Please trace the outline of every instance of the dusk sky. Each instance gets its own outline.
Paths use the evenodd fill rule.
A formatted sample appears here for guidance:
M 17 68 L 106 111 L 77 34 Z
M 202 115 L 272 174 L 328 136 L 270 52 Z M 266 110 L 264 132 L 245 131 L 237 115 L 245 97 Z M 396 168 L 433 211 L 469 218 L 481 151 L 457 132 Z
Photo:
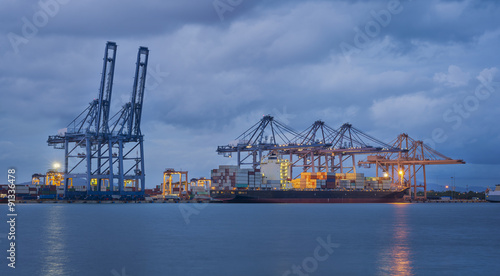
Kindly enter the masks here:
M 108 40 L 118 44 L 111 112 L 116 113 L 130 98 L 138 46 L 146 46 L 150 49 L 147 85 L 144 102 L 142 129 L 145 138 L 146 188 L 160 184 L 164 168 L 189 170 L 189 177 L 210 177 L 210 169 L 236 161 L 216 154 L 217 145 L 226 145 L 267 114 L 301 132 L 318 119 L 336 129 L 346 122 L 383 141 L 390 142 L 403 132 L 418 140 L 423 140 L 444 155 L 467 161 L 466 165 L 436 166 L 428 169 L 428 182 L 449 186 L 451 177 L 455 175 L 457 186 L 493 186 L 500 183 L 500 130 L 498 126 L 500 115 L 500 1 L 407 0 L 355 1 L 254 1 L 247 0 L 103 1 L 50 0 L 32 1 L 2 0 L 0 4 L 0 157 L 0 183 L 7 183 L 7 168 L 17 168 L 18 183 L 31 181 L 31 174 L 47 172 L 53 162 L 63 162 L 64 152 L 47 146 L 47 138 L 68 125 L 98 95 L 104 48 Z

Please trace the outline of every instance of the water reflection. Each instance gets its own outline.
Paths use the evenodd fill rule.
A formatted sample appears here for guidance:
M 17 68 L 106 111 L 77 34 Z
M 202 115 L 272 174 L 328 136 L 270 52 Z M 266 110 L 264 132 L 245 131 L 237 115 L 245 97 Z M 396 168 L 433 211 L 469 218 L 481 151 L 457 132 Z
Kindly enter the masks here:
M 44 240 L 41 255 L 44 260 L 41 270 L 41 275 L 69 275 L 69 272 L 65 270 L 65 264 L 67 260 L 66 247 L 66 241 L 64 233 L 64 223 L 63 225 L 64 218 L 62 214 L 63 210 L 62 206 L 49 206 L 46 214 L 47 216 L 42 228 Z
M 391 236 L 389 247 L 381 251 L 381 255 L 379 261 L 380 266 L 379 269 L 380 274 L 385 275 L 414 275 L 411 259 L 411 252 L 409 242 L 408 210 L 409 205 L 405 204 L 394 204 L 394 221 L 391 229 L 389 233 Z

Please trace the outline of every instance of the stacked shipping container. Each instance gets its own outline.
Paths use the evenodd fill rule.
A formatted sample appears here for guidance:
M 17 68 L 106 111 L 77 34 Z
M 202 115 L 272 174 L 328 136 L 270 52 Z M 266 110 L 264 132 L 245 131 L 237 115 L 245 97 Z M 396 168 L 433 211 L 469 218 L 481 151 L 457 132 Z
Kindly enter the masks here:
M 380 189 L 387 190 L 391 188 L 392 180 L 388 177 L 367 177 L 365 182 L 365 186 L 367 189 L 382 190 Z
M 336 186 L 335 182 L 336 178 L 335 173 L 325 172 L 312 173 L 308 172 L 301 173 L 301 178 L 297 180 L 293 180 L 292 183 L 294 189 L 334 189 Z
M 302 172 L 300 179 L 291 180 L 290 188 L 297 189 L 334 189 L 338 188 L 364 190 L 362 189 L 386 190 L 390 189 L 392 181 L 389 177 L 371 177 L 365 178 L 364 173 L 343 173 L 321 172 L 314 173 L 308 172 Z M 212 187 L 219 190 L 242 189 L 248 188 L 253 189 L 281 189 L 284 185 L 283 181 L 277 180 L 267 180 L 259 170 L 245 169 L 241 169 L 237 166 L 222 165 L 217 169 L 212 170 Z
M 252 170 L 248 172 L 248 187 L 253 189 L 262 188 L 263 188 L 263 182 L 262 184 L 263 178 L 262 174 L 259 168 L 255 170 Z
M 220 165 L 218 169 L 214 169 L 211 173 L 212 183 L 212 187 L 219 190 L 227 190 L 237 188 L 263 188 L 262 175 L 259 169 L 254 170 L 252 169 L 241 169 L 237 166 L 227 165 Z

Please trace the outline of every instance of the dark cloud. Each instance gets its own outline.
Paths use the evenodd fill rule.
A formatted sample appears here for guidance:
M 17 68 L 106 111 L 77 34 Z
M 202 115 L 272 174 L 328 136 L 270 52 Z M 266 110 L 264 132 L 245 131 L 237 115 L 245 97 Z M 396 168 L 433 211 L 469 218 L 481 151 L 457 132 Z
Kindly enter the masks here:
M 45 171 L 53 161 L 62 159 L 62 152 L 46 147 L 46 138 L 68 124 L 97 96 L 105 41 L 112 40 L 118 43 L 112 114 L 130 98 L 137 48 L 143 44 L 151 49 L 143 123 L 146 145 L 148 186 L 159 184 L 163 168 L 170 167 L 188 169 L 193 176 L 208 176 L 210 168 L 233 161 L 216 156 L 216 145 L 227 144 L 266 114 L 273 114 L 280 120 L 298 130 L 304 129 L 320 118 L 335 128 L 348 121 L 357 127 L 387 142 L 404 131 L 416 139 L 432 141 L 432 131 L 440 127 L 448 137 L 445 142 L 435 143 L 436 149 L 453 158 L 463 158 L 470 164 L 460 168 L 463 186 L 479 172 L 482 185 L 493 184 L 499 175 L 495 170 L 482 170 L 481 166 L 499 168 L 494 148 L 500 137 L 495 124 L 500 112 L 497 105 L 500 86 L 463 117 L 458 128 L 444 118 L 447 111 L 470 101 L 481 82 L 476 77 L 487 73 L 496 81 L 500 81 L 497 49 L 500 39 L 499 4 L 495 1 L 400 1 L 400 12 L 392 14 L 390 20 L 362 45 L 355 44 L 358 31 L 378 20 L 372 15 L 388 9 L 388 1 L 242 1 L 219 16 L 212 1 L 67 1 L 47 16 L 47 22 L 38 21 L 35 32 L 25 37 L 26 24 L 35 24 L 44 9 L 35 1 L 3 1 L 0 5 L 0 87 L 2 94 L 0 105 L 0 162 L 3 167 L 16 166 L 21 170 L 20 180 L 28 181 L 32 173 Z M 350 44 L 356 50 L 346 56 L 341 43 Z M 439 181 L 439 168 L 428 172 Z M 44 0 L 43 3 L 63 3 L 63 0 Z

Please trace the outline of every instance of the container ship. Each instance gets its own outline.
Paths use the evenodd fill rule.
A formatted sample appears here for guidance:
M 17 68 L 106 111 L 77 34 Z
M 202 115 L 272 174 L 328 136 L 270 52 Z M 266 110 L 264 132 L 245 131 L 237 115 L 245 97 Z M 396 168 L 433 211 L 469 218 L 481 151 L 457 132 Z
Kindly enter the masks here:
M 388 177 L 365 177 L 363 173 L 304 172 L 296 179 L 290 179 L 289 166 L 288 160 L 275 158 L 269 158 L 265 163 L 261 163 L 260 169 L 243 169 L 236 166 L 222 165 L 217 169 L 212 170 L 212 184 L 210 195 L 214 201 L 225 203 L 391 203 L 404 202 L 409 189 L 394 186 L 393 181 Z

